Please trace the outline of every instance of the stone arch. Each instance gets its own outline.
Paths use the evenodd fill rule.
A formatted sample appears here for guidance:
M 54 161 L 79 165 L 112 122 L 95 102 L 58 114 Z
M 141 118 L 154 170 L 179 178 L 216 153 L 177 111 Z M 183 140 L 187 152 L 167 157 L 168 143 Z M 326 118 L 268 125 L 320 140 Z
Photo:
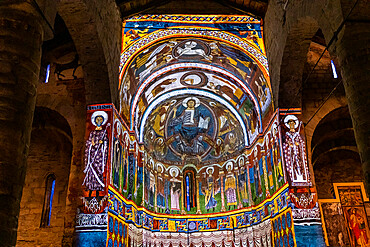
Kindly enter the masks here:
M 344 107 L 348 104 L 345 98 L 346 97 L 336 98 L 333 97 L 328 99 L 328 100 L 307 125 L 305 125 L 305 131 L 307 143 L 307 149 L 308 159 L 310 163 L 311 161 L 312 153 L 311 144 L 314 132 L 317 126 L 321 120 L 331 112 L 339 108 Z
M 18 244 L 22 246 L 32 246 L 40 244 L 40 239 L 45 244 L 62 243 L 63 235 L 65 224 L 64 216 L 66 208 L 67 194 L 67 188 L 69 183 L 70 167 L 72 152 L 72 131 L 66 119 L 58 112 L 45 107 L 36 107 L 32 129 L 29 155 L 27 161 L 28 165 L 23 193 L 19 220 L 18 239 Z M 42 216 L 42 211 L 46 194 L 45 189 L 46 186 L 45 179 L 49 174 L 54 174 L 55 178 L 55 186 L 50 221 L 51 228 L 45 227 L 40 228 Z M 43 238 L 46 234 L 50 238 Z
M 85 1 L 81 0 L 75 1 L 63 1 L 58 2 L 58 12 L 65 22 L 75 44 L 84 72 L 86 99 L 87 103 L 103 103 L 112 102 L 117 104 L 116 88 L 118 88 L 118 73 L 121 33 L 121 20 L 118 8 L 114 0 L 94 1 Z
M 277 1 L 270 1 L 267 10 L 264 21 L 264 28 L 266 52 L 269 63 L 269 69 L 275 106 L 282 107 L 287 107 L 283 104 L 288 104 L 288 107 L 298 107 L 292 104 L 301 102 L 290 102 L 294 99 L 289 99 L 290 95 L 295 95 L 301 84 L 303 67 L 310 41 L 313 36 L 319 28 L 321 29 L 326 41 L 329 42 L 343 19 L 341 4 L 339 0 L 332 0 L 328 1 L 312 1 L 308 2 L 296 1 L 289 1 L 285 6 L 285 2 Z M 290 82 L 293 82 L 294 88 L 290 93 L 285 92 L 284 89 L 280 89 L 284 85 L 289 88 Z M 316 11 L 319 9 L 328 9 L 328 11 Z M 281 16 L 280 21 L 276 21 L 277 16 Z M 295 63 L 288 62 L 297 60 Z M 332 49 L 330 52 L 335 55 Z M 305 24 L 309 24 L 306 28 Z M 290 69 L 294 69 L 293 73 Z
M 299 19 L 296 25 L 291 28 L 287 36 L 281 64 L 278 101 L 279 107 L 301 107 L 301 97 L 299 96 L 301 92 L 303 70 L 306 59 L 309 46 L 311 42 L 311 39 L 318 30 L 318 25 L 317 21 L 310 17 L 305 17 Z
M 74 227 L 76 214 L 76 209 L 79 203 L 81 203 L 78 196 L 83 177 L 82 173 L 83 165 L 83 154 L 84 141 L 86 112 L 85 109 L 84 104 L 77 103 L 73 103 L 69 94 L 68 89 L 60 90 L 60 88 L 53 85 L 53 82 L 48 82 L 50 83 L 40 86 L 39 85 L 36 106 L 42 108 L 46 107 L 52 111 L 58 112 L 68 123 L 71 128 L 72 148 L 73 146 L 72 157 L 69 163 L 69 185 L 65 188 L 67 192 L 66 205 L 65 212 L 63 213 L 65 226 L 63 237 L 63 243 L 68 244 L 72 244 Z M 57 96 L 50 97 L 50 92 Z
M 319 197 L 324 198 L 331 198 L 332 184 L 336 182 L 359 182 L 363 180 L 363 174 L 362 169 L 358 169 L 361 165 L 361 163 L 355 140 L 350 114 L 347 106 L 343 106 L 335 109 L 331 111 L 324 117 L 317 124 L 311 140 L 312 163 Z
M 324 155 L 332 151 L 346 149 L 353 151 L 357 151 L 353 130 L 351 119 L 349 113 L 348 107 L 341 107 L 334 110 L 330 112 L 320 121 L 316 127 L 312 137 L 311 146 L 312 156 L 312 160 L 313 166 L 317 160 L 318 160 L 320 156 Z

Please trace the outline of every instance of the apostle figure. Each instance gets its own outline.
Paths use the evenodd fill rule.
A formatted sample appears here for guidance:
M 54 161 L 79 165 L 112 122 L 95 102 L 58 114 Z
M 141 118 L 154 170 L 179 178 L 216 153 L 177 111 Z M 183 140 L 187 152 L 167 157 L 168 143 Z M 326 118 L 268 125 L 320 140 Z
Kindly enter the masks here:
M 205 196 L 205 207 L 207 210 L 208 212 L 211 208 L 214 211 L 217 205 L 217 202 L 215 198 L 214 198 L 218 191 L 216 188 L 212 174 L 213 174 L 214 168 L 210 167 L 208 168 L 207 168 L 206 172 L 208 175 L 207 179 L 206 180 L 206 185 L 204 189 L 203 188 L 203 192 Z
M 284 176 L 282 166 L 280 150 L 280 143 L 278 129 L 278 128 L 275 122 L 273 125 L 273 129 L 271 143 L 272 141 L 273 158 L 273 162 L 274 164 L 277 168 L 277 176 L 278 182 L 281 182 L 283 180 Z
M 157 181 L 157 206 L 160 210 L 164 211 L 165 207 L 165 182 L 163 178 L 159 174 Z
M 248 203 L 248 191 L 247 193 L 248 187 L 246 173 L 244 169 L 244 163 L 245 161 L 243 156 L 241 157 L 240 157 L 238 161 L 239 165 L 239 169 L 243 170 L 242 171 L 242 173 L 238 175 L 239 181 L 239 190 L 241 194 L 241 199 L 243 204 L 246 203 Z
M 260 167 L 259 165 L 257 149 L 255 149 L 254 152 L 254 158 L 253 162 L 255 170 L 254 175 L 255 189 L 257 197 L 261 197 L 263 194 L 261 180 L 261 176 Z
M 225 180 L 225 190 L 227 201 L 227 206 L 229 206 L 229 210 L 231 206 L 234 206 L 234 209 L 237 204 L 236 191 L 236 179 L 232 171 L 233 166 L 231 162 L 229 162 L 226 166 L 228 172 L 227 172 Z
M 179 176 L 178 175 L 180 170 L 173 168 L 170 169 L 170 174 L 172 177 L 170 181 L 171 186 L 170 190 L 171 202 L 171 208 L 172 212 L 180 212 L 180 205 L 181 187 L 181 181 L 175 177 Z
M 135 158 L 133 153 L 130 153 L 128 157 L 128 190 L 127 199 L 132 200 L 133 195 L 135 187 L 135 183 L 134 185 L 136 174 L 136 169 L 137 163 L 136 158 Z
M 121 147 L 120 143 L 118 139 L 117 138 L 114 142 L 114 157 L 112 173 L 113 180 L 113 184 L 118 190 L 120 187 L 120 174 L 119 174 L 121 167 L 121 160 L 122 162 L 121 153 Z
M 149 199 L 150 185 L 150 181 L 149 168 L 147 167 L 145 167 L 144 172 L 144 189 L 143 194 L 144 192 L 144 198 L 145 204 L 146 202 L 149 206 Z
M 155 181 L 155 177 L 153 173 L 151 172 L 150 171 L 149 178 L 149 182 L 150 180 L 149 187 L 149 205 L 150 207 L 154 207 L 155 206 L 154 203 L 154 196 L 156 188 Z
M 308 182 L 309 178 L 306 170 L 307 168 L 307 163 L 305 153 L 305 144 L 299 132 L 298 126 L 300 125 L 298 120 L 296 116 L 292 115 L 288 115 L 284 120 L 285 125 L 290 129 L 285 135 L 283 147 L 285 156 L 285 162 L 287 166 L 287 169 L 290 175 L 291 182 Z
M 95 130 L 91 131 L 88 138 L 86 142 L 85 155 L 85 167 L 83 172 L 85 173 L 85 177 L 82 185 L 86 187 L 87 190 L 89 190 L 89 197 L 91 197 L 92 191 L 96 191 L 96 197 L 100 196 L 99 195 L 99 191 L 104 191 L 105 187 L 104 175 L 105 167 L 107 159 L 108 151 L 108 139 L 106 131 L 102 126 L 106 124 L 108 117 L 107 113 L 103 111 L 97 111 L 92 114 L 91 119 L 92 124 L 96 126 Z M 110 125 L 108 123 L 107 127 Z
M 266 156 L 265 157 L 265 161 L 267 169 L 267 172 L 270 188 L 271 189 L 275 188 L 274 187 L 273 174 L 273 163 L 270 161 L 272 160 L 270 154 L 271 156 L 271 150 L 269 144 L 269 140 L 268 135 L 266 139 L 265 138 L 266 143 L 265 148 L 265 152 Z M 266 182 L 267 184 L 267 181 Z

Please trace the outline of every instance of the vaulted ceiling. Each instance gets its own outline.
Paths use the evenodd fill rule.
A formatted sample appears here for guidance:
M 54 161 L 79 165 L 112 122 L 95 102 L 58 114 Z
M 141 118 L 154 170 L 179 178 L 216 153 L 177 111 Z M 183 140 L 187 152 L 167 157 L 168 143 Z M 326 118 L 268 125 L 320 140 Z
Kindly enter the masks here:
M 249 15 L 261 18 L 263 17 L 267 9 L 268 0 L 204 0 L 200 1 L 190 0 L 122 0 L 116 0 L 118 6 L 119 6 L 123 18 L 136 14 L 169 14 L 167 13 L 176 14 L 249 14 Z

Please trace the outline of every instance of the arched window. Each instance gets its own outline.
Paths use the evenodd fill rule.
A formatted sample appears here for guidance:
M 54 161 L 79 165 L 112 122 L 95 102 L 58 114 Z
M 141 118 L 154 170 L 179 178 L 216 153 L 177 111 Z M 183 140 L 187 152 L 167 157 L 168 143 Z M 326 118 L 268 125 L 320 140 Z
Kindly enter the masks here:
M 50 226 L 50 221 L 52 209 L 52 205 L 54 192 L 55 188 L 55 175 L 53 174 L 49 174 L 46 179 L 46 183 L 44 201 L 42 214 L 40 227 L 45 227 Z

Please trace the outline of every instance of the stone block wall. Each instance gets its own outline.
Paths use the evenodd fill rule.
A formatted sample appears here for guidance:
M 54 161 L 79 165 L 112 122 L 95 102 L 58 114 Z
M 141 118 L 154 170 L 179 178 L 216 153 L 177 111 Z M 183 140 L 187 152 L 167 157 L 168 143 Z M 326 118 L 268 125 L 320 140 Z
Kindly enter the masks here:
M 30 147 L 30 152 L 27 160 L 28 164 L 20 211 L 17 246 L 27 247 L 46 246 L 61 246 L 63 236 L 67 189 L 68 185 L 72 148 L 71 139 L 59 129 L 54 129 L 47 127 L 38 126 L 33 128 Z M 50 226 L 44 227 L 40 227 L 42 213 L 45 195 L 46 179 L 49 174 L 54 174 L 56 178 L 55 187 L 50 222 Z

